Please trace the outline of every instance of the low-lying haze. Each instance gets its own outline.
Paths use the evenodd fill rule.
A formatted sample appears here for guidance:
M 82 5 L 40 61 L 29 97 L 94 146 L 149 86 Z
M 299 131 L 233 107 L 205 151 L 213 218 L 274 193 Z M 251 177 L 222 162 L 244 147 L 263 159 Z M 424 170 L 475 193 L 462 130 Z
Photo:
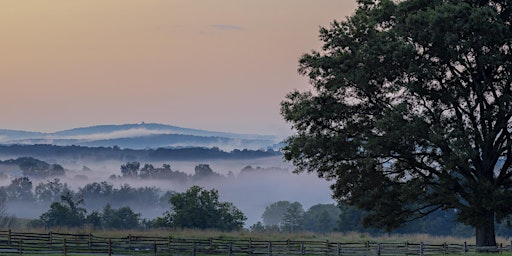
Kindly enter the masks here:
M 292 174 L 293 167 L 289 163 L 284 162 L 280 156 L 260 159 L 231 161 L 225 160 L 215 160 L 203 162 L 196 161 L 188 162 L 184 161 L 162 162 L 149 163 L 156 167 L 166 163 L 171 165 L 171 169 L 193 175 L 195 166 L 202 164 L 208 164 L 214 172 L 221 174 L 226 178 L 206 178 L 185 183 L 177 181 L 160 179 L 131 179 L 123 178 L 111 179 L 111 175 L 121 176 L 120 166 L 125 163 L 117 161 L 99 162 L 68 161 L 63 167 L 68 170 L 65 177 L 58 177 L 63 182 L 67 183 L 74 192 L 88 183 L 106 181 L 118 188 L 127 183 L 133 188 L 144 187 L 158 187 L 163 192 L 170 190 L 177 192 L 183 192 L 193 185 L 198 185 L 208 189 L 215 189 L 219 191 L 220 200 L 234 203 L 248 218 L 246 222 L 247 227 L 261 220 L 261 216 L 266 207 L 274 202 L 283 200 L 300 202 L 306 211 L 310 206 L 320 203 L 334 203 L 329 187 L 329 183 L 313 175 L 307 174 Z M 18 217 L 31 218 L 38 218 L 43 212 L 47 211 L 49 207 L 41 206 L 36 210 L 33 205 L 23 203 L 16 203 L 9 206 L 8 211 Z M 158 207 L 152 208 L 142 207 L 135 205 L 128 205 L 137 212 L 141 213 L 143 218 L 151 219 L 162 216 L 163 212 L 170 209 L 170 204 L 163 208 Z M 277 169 L 273 171 L 265 171 L 254 173 L 240 173 L 241 169 L 247 166 Z M 46 182 L 51 179 L 31 179 L 34 187 L 40 182 Z M 10 179 L 0 181 L 2 186 L 6 186 L 10 184 Z M 91 205 L 85 201 L 85 207 L 90 209 Z M 109 202 L 115 205 L 123 205 L 118 202 Z M 101 210 L 102 205 L 92 209 Z

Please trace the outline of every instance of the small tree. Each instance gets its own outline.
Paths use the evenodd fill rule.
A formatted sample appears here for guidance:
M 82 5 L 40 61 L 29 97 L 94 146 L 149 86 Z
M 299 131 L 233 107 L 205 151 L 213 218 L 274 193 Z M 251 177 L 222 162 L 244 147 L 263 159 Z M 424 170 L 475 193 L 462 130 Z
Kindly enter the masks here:
M 140 166 L 140 163 L 135 161 L 133 162 L 129 162 L 123 165 L 121 165 L 121 172 L 123 177 L 132 178 L 137 178 Z
M 40 219 L 46 227 L 79 227 L 83 226 L 86 222 L 86 210 L 78 206 L 84 202 L 81 200 L 75 200 L 72 194 L 68 192 L 64 195 L 62 195 L 61 200 L 63 202 L 56 202 L 52 203 L 49 210 L 41 215 Z
M 104 208 L 101 215 L 102 225 L 100 225 L 104 228 L 111 229 L 125 230 L 132 229 L 139 227 L 140 221 L 140 214 L 134 213 L 130 207 L 122 207 L 118 209 L 113 209 L 109 203 Z
M 278 201 L 268 205 L 265 209 L 265 210 L 262 215 L 263 223 L 266 226 L 275 226 L 280 228 L 282 226 L 283 222 L 283 218 L 287 211 L 287 210 L 291 204 L 289 201 Z
M 215 229 L 226 231 L 238 230 L 242 228 L 246 219 L 245 215 L 231 203 L 227 202 L 219 202 L 218 197 L 218 191 L 213 189 L 208 191 L 198 186 L 193 186 L 183 193 L 179 193 L 171 195 L 170 201 L 172 208 L 164 217 L 168 221 L 159 221 L 162 223 L 169 222 L 173 227 L 184 228 Z
M 32 192 L 32 187 L 33 187 L 32 183 L 28 177 L 18 177 L 20 178 L 15 178 L 11 183 L 6 189 L 7 197 L 11 200 L 30 201 L 34 199 L 34 196 Z
M 55 178 L 54 180 L 48 181 L 47 182 L 47 183 L 40 182 L 35 188 L 35 195 L 36 199 L 40 202 L 45 202 L 49 203 L 59 201 L 61 198 L 61 196 L 68 192 L 71 192 L 70 188 L 68 187 L 67 183 L 61 183 L 59 179 Z
M 294 202 L 288 207 L 283 217 L 283 224 L 282 229 L 285 231 L 291 232 L 295 232 L 301 230 L 305 213 L 302 206 L 299 202 Z

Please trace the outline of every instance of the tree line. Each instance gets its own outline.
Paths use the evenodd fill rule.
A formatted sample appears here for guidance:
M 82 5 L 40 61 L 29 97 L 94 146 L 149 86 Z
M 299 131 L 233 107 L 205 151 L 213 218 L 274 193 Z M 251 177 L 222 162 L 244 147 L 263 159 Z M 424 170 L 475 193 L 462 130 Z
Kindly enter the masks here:
M 85 161 L 106 161 L 110 160 L 123 161 L 156 161 L 179 160 L 200 160 L 223 159 L 248 159 L 261 158 L 281 155 L 281 153 L 272 149 L 251 150 L 245 149 L 235 149 L 231 151 L 225 151 L 216 147 L 208 148 L 198 147 L 176 148 L 141 149 L 139 150 L 124 148 L 118 146 L 106 147 L 91 147 L 71 145 L 72 146 L 61 146 L 46 144 L 38 144 L 34 145 L 0 145 L 0 155 L 9 157 L 28 156 L 47 159 L 50 158 L 75 159 Z
M 126 183 L 117 188 L 107 181 L 88 183 L 74 191 L 58 178 L 40 182 L 35 186 L 29 177 L 16 177 L 7 185 L 0 188 L 0 197 L 6 205 L 15 202 L 27 203 L 39 207 L 51 208 L 30 224 L 34 226 L 52 227 L 67 226 L 73 227 L 87 225 L 99 229 L 156 228 L 162 227 L 236 230 L 245 227 L 246 216 L 230 202 L 220 202 L 218 192 L 195 186 L 183 193 L 146 186 L 142 187 L 133 187 Z M 355 231 L 382 235 L 386 230 L 362 226 L 362 221 L 368 213 L 365 211 L 341 202 L 337 204 L 316 204 L 305 210 L 300 202 L 278 201 L 267 206 L 261 217 L 261 221 L 248 228 L 255 232 L 295 232 L 306 231 L 322 233 Z M 111 176 L 110 179 L 160 179 L 165 177 L 179 181 L 190 181 L 215 178 L 222 179 L 230 178 L 213 171 L 208 164 L 200 164 L 196 166 L 192 175 L 177 171 L 173 171 L 169 164 L 164 164 L 160 167 L 136 162 L 128 162 L 120 166 L 120 174 Z M 436 235 L 468 236 L 472 234 L 470 227 L 456 221 L 456 210 L 439 210 L 423 219 L 419 219 L 402 226 L 393 233 L 424 233 Z M 285 169 L 245 166 L 238 175 L 246 175 L 273 172 L 285 172 Z M 142 219 L 136 209 L 149 208 L 162 212 L 162 216 L 154 219 Z M 497 223 L 497 235 L 512 236 L 512 230 L 504 223 Z M 28 161 L 43 166 L 49 166 L 33 160 Z M 6 225 L 13 222 L 1 221 Z
M 142 163 L 138 161 L 129 161 L 120 166 L 120 175 L 113 174 L 108 178 L 111 180 L 134 179 L 139 179 L 172 180 L 180 182 L 194 181 L 206 178 L 226 178 L 225 176 L 213 171 L 208 164 L 197 164 L 194 169 L 194 174 L 191 175 L 181 171 L 173 170 L 170 164 L 163 164 L 159 167 L 149 163 Z M 31 157 L 21 157 L 19 158 L 0 161 L 0 179 L 7 179 L 11 176 L 20 177 L 25 177 L 31 179 L 45 179 L 65 176 L 68 171 L 64 167 L 59 164 L 50 164 L 44 161 Z M 247 166 L 242 168 L 240 174 L 243 175 L 253 173 L 287 172 L 288 170 L 274 167 L 267 168 Z M 83 171 L 91 171 L 88 167 L 84 166 Z M 227 177 L 232 177 L 235 175 L 230 172 Z

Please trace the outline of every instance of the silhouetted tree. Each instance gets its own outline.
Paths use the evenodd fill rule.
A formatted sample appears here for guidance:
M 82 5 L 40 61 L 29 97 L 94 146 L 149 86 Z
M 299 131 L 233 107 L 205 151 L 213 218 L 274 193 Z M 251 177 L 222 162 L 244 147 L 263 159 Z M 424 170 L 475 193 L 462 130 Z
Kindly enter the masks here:
M 61 196 L 61 202 L 56 202 L 52 203 L 49 210 L 41 215 L 40 219 L 46 227 L 80 227 L 86 225 L 86 210 L 78 206 L 84 202 L 80 199 L 78 200 L 74 199 L 72 193 L 67 193 Z
M 129 162 L 121 166 L 121 172 L 123 177 L 134 178 L 138 177 L 138 172 L 140 167 L 140 163 L 138 162 Z
M 35 195 L 36 199 L 40 202 L 45 202 L 49 203 L 59 201 L 62 195 L 71 191 L 67 184 L 68 183 L 61 183 L 60 179 L 56 178 L 52 180 L 45 183 L 41 182 L 35 187 Z
M 321 51 L 303 55 L 300 60 L 300 73 L 309 76 L 314 92 L 291 92 L 282 104 L 282 113 L 285 119 L 292 124 L 296 134 L 289 137 L 283 150 L 286 159 L 293 161 L 298 171 L 316 172 L 320 177 L 335 181 L 333 185 L 334 196 L 347 204 L 356 206 L 367 211 L 363 223 L 381 228 L 394 229 L 411 220 L 423 217 L 440 209 L 457 209 L 457 220 L 475 228 L 477 246 L 495 246 L 495 220 L 502 221 L 512 215 L 512 167 L 512 28 L 512 6 L 508 0 L 493 0 L 427 1 L 423 0 L 359 0 L 359 9 L 345 21 L 332 23 L 330 28 L 321 28 L 320 37 L 324 44 Z
M 245 215 L 231 203 L 227 202 L 219 202 L 218 197 L 218 191 L 213 189 L 208 191 L 198 186 L 193 186 L 185 192 L 172 195 L 169 201 L 172 206 L 171 210 L 164 217 L 168 221 L 160 221 L 170 223 L 173 227 L 186 228 L 211 229 L 217 229 L 227 231 L 238 230 L 242 228 L 246 219 Z
M 219 174 L 215 172 L 214 172 L 208 164 L 200 164 L 196 166 L 195 167 L 195 173 L 193 177 L 195 179 L 214 178 L 218 178 L 223 176 Z
M 33 187 L 32 183 L 28 177 L 18 177 L 20 178 L 15 178 L 11 183 L 6 189 L 7 196 L 9 200 L 30 201 L 34 200 L 34 196 L 32 192 L 32 187 Z

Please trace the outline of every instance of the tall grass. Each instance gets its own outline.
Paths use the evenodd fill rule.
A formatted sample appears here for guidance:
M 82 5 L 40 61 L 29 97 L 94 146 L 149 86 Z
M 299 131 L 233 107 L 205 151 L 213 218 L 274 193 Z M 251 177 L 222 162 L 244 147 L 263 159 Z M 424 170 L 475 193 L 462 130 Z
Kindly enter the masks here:
M 465 237 L 467 238 L 448 236 L 434 236 L 426 234 L 397 234 L 373 235 L 365 233 L 352 232 L 340 233 L 329 233 L 323 234 L 308 232 L 292 232 L 294 233 L 273 231 L 265 232 L 251 232 L 247 230 L 228 232 L 223 232 L 215 230 L 181 229 L 144 229 L 122 230 L 95 230 L 91 227 L 79 228 L 54 228 L 50 229 L 22 227 L 24 228 L 13 228 L 13 231 L 40 233 L 46 233 L 50 232 L 76 234 L 92 234 L 98 236 L 116 238 L 130 236 L 139 236 L 170 237 L 177 238 L 192 238 L 205 239 L 212 238 L 244 240 L 247 239 L 271 241 L 283 241 L 287 240 L 300 241 L 326 241 L 347 243 L 372 242 L 414 243 L 441 244 L 445 243 L 450 244 L 462 244 L 466 242 L 470 244 L 475 244 L 475 237 Z M 497 243 L 505 246 L 511 243 L 510 238 L 502 237 L 497 237 Z

